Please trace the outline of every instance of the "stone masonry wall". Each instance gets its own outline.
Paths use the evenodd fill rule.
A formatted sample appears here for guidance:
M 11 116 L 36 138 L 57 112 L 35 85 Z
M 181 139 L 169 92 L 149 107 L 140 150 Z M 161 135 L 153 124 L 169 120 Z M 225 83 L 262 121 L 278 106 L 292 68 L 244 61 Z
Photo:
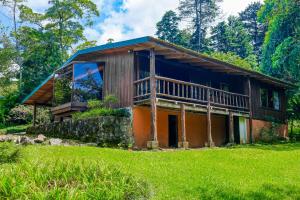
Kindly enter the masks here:
M 96 143 L 102 145 L 102 144 L 113 145 L 111 146 L 117 145 L 128 146 L 133 143 L 132 127 L 132 123 L 130 118 L 123 117 L 103 116 L 104 117 L 92 118 L 81 120 L 60 122 L 56 122 L 48 124 L 41 125 L 33 127 L 29 127 L 27 130 L 27 134 L 32 134 L 36 135 L 39 134 L 43 134 L 48 137 L 57 137 L 63 139 L 74 139 L 79 140 L 83 142 L 89 142 Z

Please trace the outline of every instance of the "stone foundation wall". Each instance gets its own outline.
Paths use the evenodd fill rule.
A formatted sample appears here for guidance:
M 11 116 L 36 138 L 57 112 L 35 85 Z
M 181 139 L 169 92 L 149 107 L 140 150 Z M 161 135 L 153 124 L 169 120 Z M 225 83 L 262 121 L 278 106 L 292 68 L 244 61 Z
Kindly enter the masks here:
M 104 117 L 93 118 L 81 120 L 73 121 L 56 122 L 48 124 L 41 125 L 33 127 L 29 127 L 26 132 L 28 134 L 32 134 L 36 135 L 39 134 L 43 134 L 48 137 L 55 137 L 65 139 L 74 139 L 79 140 L 83 142 L 96 143 L 101 145 L 103 144 L 115 146 L 116 145 L 128 146 L 133 143 L 132 127 L 132 123 L 130 118 L 122 117 L 114 117 L 102 116 Z

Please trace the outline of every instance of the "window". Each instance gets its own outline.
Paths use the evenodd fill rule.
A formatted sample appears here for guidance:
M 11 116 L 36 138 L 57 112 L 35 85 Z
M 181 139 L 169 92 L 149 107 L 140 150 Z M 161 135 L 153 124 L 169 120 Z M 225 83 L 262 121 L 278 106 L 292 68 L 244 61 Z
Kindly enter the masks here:
M 268 107 L 268 90 L 266 89 L 260 89 L 260 98 L 261 106 L 264 107 Z
M 274 91 L 273 94 L 273 105 L 275 110 L 280 110 L 280 104 L 279 93 L 276 91 Z
M 220 89 L 225 91 L 229 92 L 229 85 L 225 83 L 221 83 L 220 85 Z
M 263 88 L 261 89 L 260 90 L 260 98 L 261 106 L 267 108 L 275 109 L 276 110 L 280 110 L 280 102 L 279 93 L 277 91 L 269 90 Z
M 72 71 L 71 67 L 69 67 L 64 70 L 62 70 L 60 71 L 55 74 L 54 87 L 54 91 L 53 102 L 54 106 L 56 106 L 71 102 L 72 86 Z
M 103 71 L 104 67 L 103 65 L 99 65 L 96 63 L 76 63 L 78 64 L 74 64 L 74 82 L 73 101 L 76 102 L 87 102 L 88 100 L 97 99 L 101 100 L 102 99 L 103 79 Z

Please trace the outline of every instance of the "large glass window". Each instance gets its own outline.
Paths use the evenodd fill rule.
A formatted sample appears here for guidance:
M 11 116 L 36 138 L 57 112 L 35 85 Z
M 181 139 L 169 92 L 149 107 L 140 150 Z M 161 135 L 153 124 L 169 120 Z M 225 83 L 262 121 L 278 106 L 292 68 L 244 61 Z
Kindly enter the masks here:
M 96 63 L 76 63 L 78 64 L 74 64 L 74 85 L 73 98 L 73 102 L 86 102 L 89 100 L 93 99 L 97 99 L 101 100 L 103 92 L 102 93 L 103 87 L 103 70 L 104 66 Z
M 260 98 L 261 106 L 264 107 L 268 107 L 268 90 L 266 89 L 260 89 Z
M 275 110 L 279 110 L 280 108 L 280 102 L 279 93 L 275 91 L 273 93 L 273 100 L 274 108 Z
M 58 72 L 55 74 L 54 87 L 54 95 L 53 102 L 54 106 L 56 106 L 71 102 L 72 90 L 72 69 L 69 67 L 64 70 L 62 70 Z

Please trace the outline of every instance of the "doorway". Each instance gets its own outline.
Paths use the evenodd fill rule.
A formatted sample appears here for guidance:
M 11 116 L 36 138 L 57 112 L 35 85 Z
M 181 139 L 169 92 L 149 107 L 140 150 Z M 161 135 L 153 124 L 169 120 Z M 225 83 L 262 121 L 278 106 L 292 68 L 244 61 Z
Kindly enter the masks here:
M 176 115 L 170 115 L 168 116 L 169 132 L 169 147 L 177 148 L 178 146 L 178 120 Z

